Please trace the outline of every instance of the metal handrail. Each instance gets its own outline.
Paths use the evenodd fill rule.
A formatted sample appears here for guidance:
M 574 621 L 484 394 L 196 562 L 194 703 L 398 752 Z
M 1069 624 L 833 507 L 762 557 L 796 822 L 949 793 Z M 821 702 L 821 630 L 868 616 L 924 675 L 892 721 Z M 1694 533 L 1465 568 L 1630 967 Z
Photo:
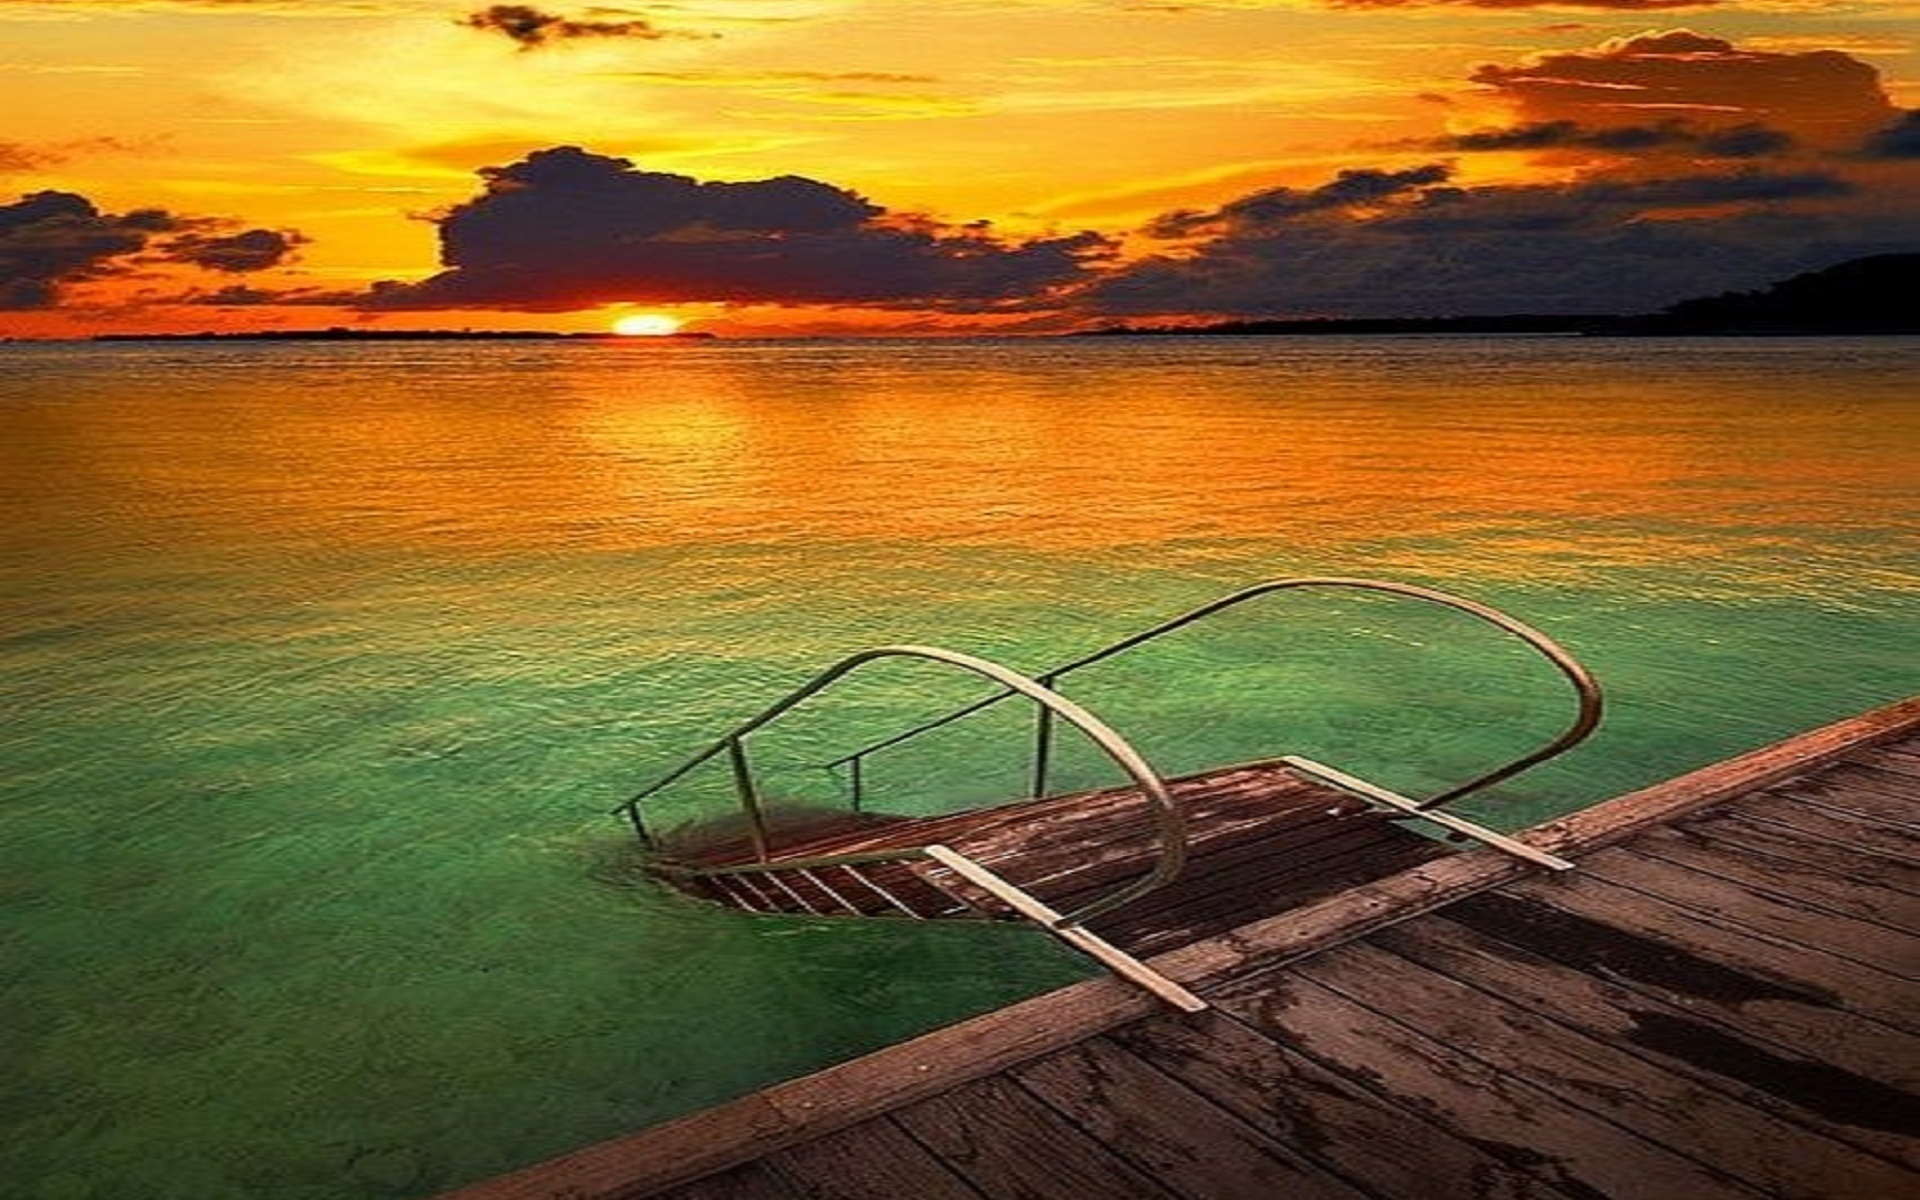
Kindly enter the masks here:
M 1604 701 L 1598 684 L 1584 666 L 1548 635 L 1486 604 L 1418 585 L 1350 577 L 1299 577 L 1261 582 L 1191 610 L 1034 677 L 1041 684 L 1051 689 L 1063 675 L 1106 659 L 1226 609 L 1272 592 L 1309 587 L 1342 587 L 1409 596 L 1462 611 L 1487 622 L 1527 643 L 1565 676 L 1576 692 L 1578 707 L 1575 718 L 1560 735 L 1542 747 L 1419 803 L 1420 810 L 1432 809 L 1509 778 L 1562 753 L 1586 738 L 1601 721 Z M 990 696 L 824 764 L 830 768 L 852 764 L 857 801 L 860 765 L 865 757 L 990 707 L 1015 694 L 1009 691 Z M 1034 795 L 1044 795 L 1050 730 L 1045 709 L 1039 726 Z
M 987 659 L 943 648 L 913 645 L 891 645 L 864 650 L 841 660 L 633 796 L 613 811 L 626 813 L 644 842 L 648 838 L 639 806 L 644 799 L 724 753 L 730 756 L 737 790 L 751 823 L 753 844 L 759 861 L 768 862 L 767 828 L 742 740 L 857 668 L 875 660 L 892 657 L 917 658 L 959 667 L 997 682 L 1005 689 L 995 700 L 1022 694 L 1040 705 L 1041 713 L 1066 719 L 1120 766 L 1144 795 L 1154 813 L 1159 846 L 1154 866 L 1138 879 L 1068 914 L 1061 923 L 1076 924 L 1129 902 L 1173 880 L 1184 867 L 1187 850 L 1185 813 L 1174 803 L 1162 778 L 1131 745 L 1097 716 L 1043 684 Z

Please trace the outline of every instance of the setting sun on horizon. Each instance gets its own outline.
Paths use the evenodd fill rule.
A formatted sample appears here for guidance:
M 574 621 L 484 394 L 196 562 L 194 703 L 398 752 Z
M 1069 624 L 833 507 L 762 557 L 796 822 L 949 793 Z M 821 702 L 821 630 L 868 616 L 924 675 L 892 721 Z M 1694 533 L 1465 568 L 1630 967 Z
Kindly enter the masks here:
M 610 328 L 613 333 L 626 337 L 653 337 L 670 336 L 681 331 L 684 323 L 681 319 L 667 314 L 648 312 L 621 316 L 612 322 Z

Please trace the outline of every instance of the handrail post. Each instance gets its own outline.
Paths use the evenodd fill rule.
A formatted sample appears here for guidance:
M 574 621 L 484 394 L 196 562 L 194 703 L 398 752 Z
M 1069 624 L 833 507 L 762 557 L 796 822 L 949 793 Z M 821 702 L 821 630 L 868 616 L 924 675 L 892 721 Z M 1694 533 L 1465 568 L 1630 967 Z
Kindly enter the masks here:
M 737 794 L 750 820 L 749 835 L 754 853 L 759 861 L 766 862 L 769 858 L 769 840 L 764 815 L 743 740 L 737 736 L 727 742 L 727 748 Z
M 849 761 L 849 779 L 851 795 L 851 810 L 856 813 L 863 811 L 863 769 L 864 755 L 855 755 Z
M 1046 796 L 1049 781 L 1050 763 L 1054 712 L 1048 705 L 1037 705 L 1035 745 L 1031 790 L 1031 795 L 1037 799 Z M 1037 682 L 1049 690 L 1055 690 L 1056 676 L 1044 675 L 1037 678 Z
M 636 798 L 624 806 L 642 848 L 651 851 L 657 849 L 655 841 L 645 826 L 640 801 Z

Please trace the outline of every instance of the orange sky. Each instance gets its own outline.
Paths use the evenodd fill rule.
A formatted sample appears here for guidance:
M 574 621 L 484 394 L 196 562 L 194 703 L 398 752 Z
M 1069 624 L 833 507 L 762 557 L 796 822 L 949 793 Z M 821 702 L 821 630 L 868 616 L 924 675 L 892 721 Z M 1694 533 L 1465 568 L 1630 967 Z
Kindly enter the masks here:
M 0 0 L 0 314 L 0 336 L 353 325 L 602 330 L 623 313 L 664 311 L 721 333 L 1071 328 L 1120 320 L 1517 311 L 1632 311 L 1873 252 L 1920 247 L 1920 31 L 1920 3 L 1835 0 L 1587 0 L 1191 0 L 743 0 L 490 6 L 465 0 Z

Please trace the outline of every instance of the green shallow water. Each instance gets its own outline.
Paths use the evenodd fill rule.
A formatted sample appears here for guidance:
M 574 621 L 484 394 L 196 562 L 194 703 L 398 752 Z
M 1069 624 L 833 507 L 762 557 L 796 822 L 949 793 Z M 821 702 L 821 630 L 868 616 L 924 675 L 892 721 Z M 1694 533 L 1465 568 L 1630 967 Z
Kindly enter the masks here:
M 1521 825 L 1914 691 L 1916 341 L 1158 340 L 1143 342 L 7 347 L 0 392 L 6 724 L 0 736 L 0 901 L 4 901 L 0 1174 L 10 1198 L 325 1199 L 415 1197 L 726 1098 L 1084 975 L 1082 964 L 1021 929 L 748 919 L 682 900 L 637 877 L 622 826 L 604 811 L 708 737 L 847 651 L 880 641 L 932 641 L 1035 670 L 1252 580 L 1292 574 L 1376 575 L 1442 587 L 1507 607 L 1578 651 L 1610 687 L 1609 724 L 1591 744 L 1475 805 L 1500 824 Z M 1410 790 L 1442 787 L 1548 734 L 1566 710 L 1555 678 L 1467 621 L 1388 599 L 1298 594 L 1266 600 L 1075 678 L 1072 688 L 1170 772 L 1282 752 L 1309 753 Z M 885 664 L 766 736 L 755 752 L 777 797 L 826 804 L 839 785 L 811 764 L 971 693 L 964 683 L 909 664 Z M 875 760 L 869 777 L 884 808 L 931 812 L 1018 789 L 1024 725 L 1012 711 Z M 679 827 L 713 815 L 726 781 L 706 774 L 660 797 L 656 819 Z M 1109 779 L 1081 748 L 1064 748 L 1063 783 Z

